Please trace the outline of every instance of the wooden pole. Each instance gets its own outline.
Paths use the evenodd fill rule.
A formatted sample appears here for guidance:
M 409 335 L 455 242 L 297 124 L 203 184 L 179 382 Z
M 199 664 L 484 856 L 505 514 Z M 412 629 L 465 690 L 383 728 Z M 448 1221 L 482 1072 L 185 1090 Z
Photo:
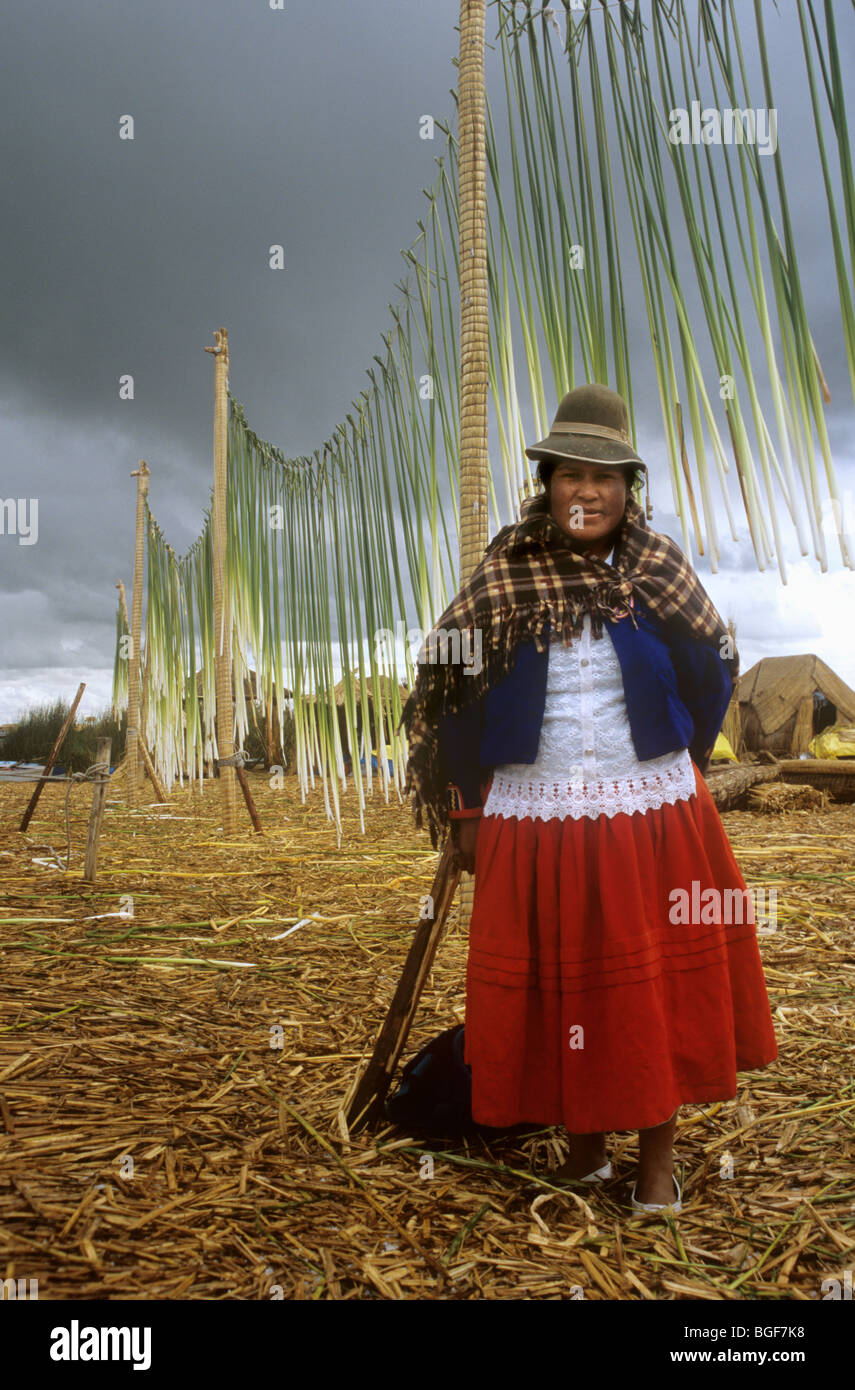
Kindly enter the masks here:
M 158 776 L 152 759 L 141 731 L 138 739 L 140 756 L 151 781 L 156 801 L 160 803 L 166 803 L 168 799 L 162 784 Z
M 216 663 L 216 728 L 221 792 L 223 804 L 223 832 L 227 836 L 237 833 L 236 779 L 234 766 L 227 765 L 234 757 L 234 719 L 231 656 L 232 628 L 226 564 L 227 540 L 227 505 L 228 339 L 226 329 L 215 331 L 216 347 L 205 347 L 205 351 L 214 354 L 215 380 L 214 425 L 214 488 L 212 517 L 215 659 Z
M 44 772 L 33 792 L 19 827 L 21 832 L 26 831 L 34 813 L 45 784 L 49 777 L 63 743 L 73 723 L 75 714 L 85 688 L 85 683 L 80 683 L 71 707 L 59 733 L 46 763 Z
M 487 448 L 487 413 L 489 326 L 488 292 L 484 48 L 487 0 L 460 0 L 458 123 L 459 246 L 460 282 L 460 502 L 459 583 L 461 587 L 481 560 L 487 544 L 488 457 Z M 379 1114 L 393 1072 L 404 1045 L 449 910 L 459 881 L 461 918 L 468 925 L 475 895 L 472 876 L 451 868 L 455 847 L 447 840 L 434 883 L 434 920 L 420 925 L 369 1067 L 362 1079 L 348 1113 L 348 1126 L 356 1130 Z
M 235 770 L 253 826 L 257 833 L 263 834 L 263 829 L 251 791 L 246 773 L 242 766 L 238 766 Z
M 487 423 L 489 322 L 487 235 L 484 48 L 486 0 L 460 0 L 458 123 L 460 310 L 460 502 L 459 583 L 462 587 L 482 558 L 488 539 L 488 427 Z M 461 880 L 460 903 L 462 921 L 469 925 L 474 901 L 473 876 L 464 873 Z
M 140 690 L 139 686 L 143 575 L 145 540 L 144 531 L 145 501 L 148 491 L 150 471 L 142 459 L 139 468 L 130 474 L 137 479 L 136 520 L 132 604 L 128 680 L 128 705 L 126 739 L 128 802 L 130 806 L 137 806 L 139 802 L 140 767 L 139 738 Z
M 98 738 L 96 745 L 96 764 L 102 765 L 96 775 L 93 790 L 93 795 L 84 864 L 84 880 L 91 883 L 95 881 L 96 875 L 98 840 L 110 776 L 110 764 L 111 742 L 110 738 Z
M 347 1113 L 347 1123 L 350 1131 L 355 1132 L 379 1117 L 396 1067 L 406 1042 L 421 993 L 433 963 L 437 948 L 460 877 L 459 870 L 454 867 L 454 849 L 448 840 L 439 863 L 431 892 L 434 916 L 419 923 L 396 992 L 377 1040 L 371 1060 L 358 1086 Z
M 484 45 L 486 0 L 460 0 L 460 22 L 458 118 L 459 165 L 460 355 L 460 507 L 459 580 L 461 587 L 482 558 L 487 542 L 488 457 L 487 450 L 487 413 L 489 326 L 487 252 Z

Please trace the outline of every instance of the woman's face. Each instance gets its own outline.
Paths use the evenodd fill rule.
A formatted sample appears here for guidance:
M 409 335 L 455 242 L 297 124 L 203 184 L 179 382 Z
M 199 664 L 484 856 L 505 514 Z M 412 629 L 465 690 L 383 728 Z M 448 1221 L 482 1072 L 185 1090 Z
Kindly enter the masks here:
M 559 527 L 582 548 L 602 549 L 602 543 L 620 525 L 626 507 L 628 483 L 622 470 L 611 466 L 569 460 L 559 463 L 553 471 L 550 483 L 550 512 Z

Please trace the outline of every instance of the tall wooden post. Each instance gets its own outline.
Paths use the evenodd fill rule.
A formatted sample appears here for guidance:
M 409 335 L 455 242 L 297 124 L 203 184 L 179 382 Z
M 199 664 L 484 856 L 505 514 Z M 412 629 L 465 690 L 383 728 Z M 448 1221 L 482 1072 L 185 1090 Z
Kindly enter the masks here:
M 132 607 L 130 629 L 131 648 L 129 654 L 128 685 L 128 706 L 126 740 L 128 802 L 132 807 L 139 804 L 140 770 L 139 737 L 140 693 L 139 684 L 143 578 L 145 501 L 148 491 L 150 471 L 142 459 L 139 468 L 130 475 L 137 478 L 137 494 Z
M 93 883 L 96 877 L 98 840 L 108 785 L 110 780 L 111 738 L 98 738 L 96 745 L 96 764 L 103 765 L 100 771 L 96 774 L 87 840 L 84 868 L 84 880 Z
M 461 586 L 481 560 L 487 541 L 487 482 L 488 296 L 486 234 L 484 35 L 486 0 L 461 0 L 458 112 L 459 168 L 460 352 L 460 527 L 459 582 Z M 348 1108 L 347 1124 L 355 1130 L 379 1117 L 394 1069 L 400 1056 L 458 883 L 462 919 L 468 924 L 472 909 L 473 879 L 454 870 L 452 847 L 447 841 L 439 863 L 432 891 L 434 918 L 418 927 L 402 976 L 369 1065 Z
M 223 829 L 226 836 L 237 833 L 236 779 L 234 766 L 222 766 L 222 760 L 234 759 L 234 721 L 231 654 L 232 636 L 230 597 L 226 580 L 227 512 L 228 337 L 225 328 L 215 332 L 216 347 L 205 347 L 205 351 L 214 354 L 215 380 L 214 423 L 214 490 L 212 514 L 214 625 L 216 672 L 216 728 L 221 791 L 223 803 Z
M 36 786 L 31 797 L 19 827 L 21 832 L 26 831 L 35 810 L 44 787 L 50 779 L 51 773 L 59 753 L 66 737 L 73 724 L 76 711 L 85 689 L 85 683 L 80 683 L 75 697 L 47 760 L 45 765 L 43 774 Z
M 459 162 L 460 362 L 460 516 L 459 581 L 462 586 L 482 558 L 487 542 L 488 459 L 487 448 L 488 343 L 489 323 L 487 257 L 484 45 L 486 0 L 460 0 L 460 26 L 458 117 Z
M 489 305 L 488 296 L 487 250 L 484 44 L 485 36 L 486 0 L 460 0 L 458 124 L 460 311 L 460 504 L 459 583 L 462 587 L 482 558 L 487 542 L 488 477 L 487 424 Z M 469 923 L 475 894 L 471 875 L 462 876 L 459 897 L 462 922 Z

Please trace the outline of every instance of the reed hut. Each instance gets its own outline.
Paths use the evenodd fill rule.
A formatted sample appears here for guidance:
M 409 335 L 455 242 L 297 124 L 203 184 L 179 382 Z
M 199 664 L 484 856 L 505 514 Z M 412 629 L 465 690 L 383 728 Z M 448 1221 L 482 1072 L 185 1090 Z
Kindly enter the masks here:
M 347 725 L 345 699 L 345 686 L 343 678 L 334 686 L 334 694 L 337 711 L 337 716 L 342 747 L 347 747 Z M 354 692 L 356 729 L 357 738 L 362 742 L 363 728 L 362 685 L 358 676 L 352 675 L 352 683 Z M 394 697 L 394 681 L 382 673 L 378 678 L 378 686 L 382 703 L 392 709 L 396 708 Z M 366 683 L 365 695 L 368 708 L 369 727 L 367 743 L 373 747 L 376 724 L 372 683 L 369 679 Z M 401 707 L 410 693 L 405 685 L 398 684 L 398 696 Z
M 765 658 L 755 664 L 739 681 L 737 694 L 741 729 L 741 747 L 748 753 L 767 751 L 780 758 L 796 758 L 809 751 L 809 744 L 814 736 L 835 723 L 855 723 L 855 692 L 815 654 Z
M 741 759 L 744 755 L 745 750 L 739 702 L 739 680 L 735 684 L 722 727 L 721 732 L 733 751 L 737 759 Z

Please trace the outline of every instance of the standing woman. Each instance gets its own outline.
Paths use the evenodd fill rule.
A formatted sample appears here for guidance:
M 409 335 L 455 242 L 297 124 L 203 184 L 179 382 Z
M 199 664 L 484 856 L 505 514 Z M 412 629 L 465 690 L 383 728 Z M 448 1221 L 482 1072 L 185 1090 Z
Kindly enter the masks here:
M 673 1171 L 672 1147 L 679 1105 L 735 1098 L 738 1071 L 763 1068 L 778 1054 L 756 937 L 753 904 L 703 776 L 729 701 L 739 662 L 731 638 L 684 555 L 670 538 L 650 530 L 630 487 L 644 464 L 632 448 L 624 399 L 594 383 L 564 396 L 547 438 L 525 452 L 538 463 L 544 493 L 523 503 L 521 521 L 500 531 L 429 637 L 403 718 L 409 740 L 408 784 L 418 825 L 426 819 L 434 845 L 451 825 L 460 865 L 476 874 L 466 982 L 465 1056 L 472 1069 L 472 1111 L 475 1122 L 504 1129 L 525 1121 L 567 1128 L 570 1156 L 558 1175 L 594 1183 L 610 1178 L 606 1133 L 639 1130 L 639 1170 L 631 1201 L 636 1210 L 680 1209 L 682 1195 Z M 455 649 L 470 658 L 446 662 Z

